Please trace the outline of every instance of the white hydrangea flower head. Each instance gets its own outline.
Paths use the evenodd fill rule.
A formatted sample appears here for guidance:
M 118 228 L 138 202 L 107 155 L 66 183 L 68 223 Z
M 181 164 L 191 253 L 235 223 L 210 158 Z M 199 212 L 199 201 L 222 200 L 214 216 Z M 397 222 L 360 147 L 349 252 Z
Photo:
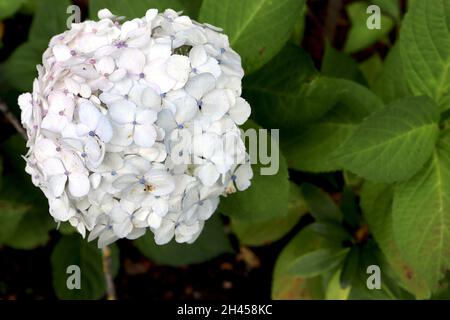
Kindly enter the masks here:
M 32 177 L 33 183 L 41 189 L 49 200 L 49 212 L 58 223 L 67 221 L 84 236 L 89 232 L 88 241 L 97 239 L 100 248 L 122 238 L 135 239 L 143 235 L 147 230 L 152 231 L 156 244 L 164 244 L 174 239 L 180 243 L 193 243 L 199 235 L 206 220 L 210 218 L 218 206 L 220 196 L 248 188 L 253 174 L 239 128 L 250 116 L 250 106 L 240 95 L 243 72 L 240 56 L 230 48 L 227 36 L 212 26 L 198 23 L 170 9 L 160 13 L 154 9 L 148 10 L 144 17 L 125 22 L 104 8 L 98 12 L 99 21 L 87 21 L 72 25 L 70 30 L 52 38 L 48 48 L 43 55 L 43 65 L 38 67 L 38 78 L 34 80 L 33 92 L 22 94 L 19 98 L 22 125 L 27 129 L 29 151 L 26 156 L 26 170 Z

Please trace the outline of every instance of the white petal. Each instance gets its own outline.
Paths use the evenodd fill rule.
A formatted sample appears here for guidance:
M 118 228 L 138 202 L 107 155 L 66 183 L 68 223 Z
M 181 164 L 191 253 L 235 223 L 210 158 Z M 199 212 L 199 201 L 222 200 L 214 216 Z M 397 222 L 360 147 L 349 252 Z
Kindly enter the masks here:
M 125 48 L 122 52 L 118 60 L 118 67 L 124 69 L 133 74 L 138 74 L 142 73 L 145 63 L 146 58 L 145 57 L 141 50 L 133 48 Z
M 137 179 L 135 175 L 133 174 L 127 174 L 117 178 L 113 183 L 113 187 L 119 190 L 122 190 L 137 182 Z
M 52 49 L 53 53 L 55 57 L 56 61 L 61 62 L 65 61 L 71 58 L 72 57 L 71 53 L 71 49 L 67 46 L 65 45 L 55 45 Z
M 77 173 L 73 173 L 69 175 L 69 192 L 75 197 L 81 197 L 86 195 L 89 191 L 90 187 L 90 183 L 89 179 L 86 175 Z
M 43 170 L 46 175 L 51 175 L 49 176 L 56 175 L 60 175 L 64 174 L 66 170 L 65 169 L 61 160 L 56 158 L 51 158 L 46 160 L 45 160 L 42 165 L 43 166 Z
M 155 143 L 156 137 L 156 131 L 154 126 L 150 124 L 142 124 L 140 125 L 136 125 L 134 133 L 133 138 L 136 144 L 142 147 L 147 148 L 151 147 Z
M 99 73 L 103 74 L 104 75 L 109 75 L 113 73 L 115 68 L 115 63 L 113 58 L 109 56 L 107 56 L 100 59 L 100 60 L 96 62 L 95 67 Z
M 79 115 L 81 123 L 82 123 L 87 126 L 90 130 L 95 131 L 96 128 L 99 120 L 102 115 L 97 107 L 94 106 L 91 102 L 87 101 L 80 104 L 79 109 Z
M 184 85 L 188 79 L 189 73 L 191 70 L 189 58 L 185 56 L 174 54 L 167 61 L 167 69 L 166 69 L 169 76 L 174 79 L 178 82 L 180 82 Z
M 203 104 L 202 105 L 202 113 L 207 116 L 211 118 L 212 121 L 216 121 L 223 117 L 230 107 L 230 104 L 228 96 L 224 90 L 216 89 L 206 94 L 202 99 Z
M 152 124 L 156 121 L 157 117 L 157 112 L 151 109 L 138 108 L 136 111 L 136 122 L 140 124 Z
M 236 178 L 235 180 L 236 186 L 238 190 L 242 191 L 248 188 L 251 184 L 250 180 L 253 176 L 253 172 L 250 164 L 246 164 L 238 167 L 234 174 Z
M 71 210 L 69 206 L 67 197 L 62 197 L 60 198 L 54 199 L 49 201 L 49 211 L 52 216 L 57 220 L 62 221 L 67 221 L 75 215 L 75 210 Z
M 150 184 L 152 188 L 151 192 L 156 196 L 162 196 L 170 194 L 175 188 L 175 183 L 172 176 L 164 170 L 152 170 L 145 175 L 146 182 Z
M 107 143 L 112 139 L 113 134 L 113 130 L 111 125 L 108 119 L 104 116 L 102 116 L 98 122 L 97 128 L 96 128 L 95 132 L 102 142 Z
M 143 90 L 141 98 L 141 102 L 144 107 L 146 107 L 151 108 L 157 111 L 161 110 L 162 106 L 162 103 L 160 95 L 156 93 L 156 91 L 151 88 L 147 88 Z
M 237 125 L 241 125 L 245 123 L 249 117 L 251 113 L 251 108 L 249 104 L 244 99 L 240 97 L 236 99 L 236 102 L 234 106 L 230 108 L 230 112 L 229 110 L 230 115 L 233 120 Z
M 192 68 L 196 68 L 206 63 L 208 59 L 208 58 L 207 54 L 203 45 L 193 46 L 189 53 L 189 58 L 191 62 Z
M 49 183 L 49 187 L 54 197 L 58 197 L 61 196 L 64 191 L 66 182 L 67 182 L 67 176 L 65 175 L 53 175 L 55 176 L 51 176 L 48 183 Z
M 198 75 L 191 78 L 186 84 L 185 88 L 186 92 L 196 99 L 196 100 L 200 100 L 204 95 L 206 93 L 210 91 L 214 88 L 216 83 L 215 78 L 212 74 L 207 73 L 203 73 Z
M 115 102 L 109 107 L 109 114 L 112 119 L 117 123 L 121 124 L 130 123 L 134 121 L 136 106 L 132 103 L 128 101 L 124 100 L 119 101 Z
M 162 222 L 162 218 L 157 214 L 153 212 L 148 216 L 148 223 L 151 228 L 155 228 L 156 229 L 160 227 Z
M 201 181 L 205 186 L 212 186 L 218 179 L 220 174 L 212 163 L 208 163 L 206 164 L 201 166 L 198 170 L 197 174 Z

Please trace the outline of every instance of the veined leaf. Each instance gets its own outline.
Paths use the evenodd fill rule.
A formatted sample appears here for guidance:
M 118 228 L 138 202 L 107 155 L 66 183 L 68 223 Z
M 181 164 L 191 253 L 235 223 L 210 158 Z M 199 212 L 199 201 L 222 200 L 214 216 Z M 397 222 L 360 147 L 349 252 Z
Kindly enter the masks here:
M 228 0 L 204 0 L 200 10 L 199 19 L 202 22 L 208 23 L 224 29 L 224 33 L 228 35 L 231 46 L 241 55 L 246 72 L 250 73 L 256 70 L 266 63 L 279 52 L 291 35 L 296 21 L 301 17 L 302 9 L 305 4 L 304 0 Z
M 340 264 L 350 249 L 345 249 L 338 250 L 326 249 L 321 249 L 305 254 L 294 260 L 291 264 L 289 272 L 293 274 L 298 276 L 307 278 L 312 277 L 319 275 L 324 272 L 333 269 Z
M 374 81 L 372 89 L 386 103 L 411 95 L 405 78 L 404 69 L 402 62 L 402 58 L 400 54 L 400 48 L 398 44 L 396 44 L 391 49 L 383 64 L 383 68 Z
M 297 127 L 295 131 L 285 133 L 281 132 L 282 148 L 288 162 L 289 167 L 298 170 L 310 172 L 327 172 L 341 170 L 342 168 L 335 160 L 334 154 L 337 148 L 349 138 L 353 131 L 362 120 L 375 111 L 382 109 L 383 105 L 381 100 L 369 90 L 365 87 L 349 80 L 341 79 L 330 79 L 333 93 L 331 94 L 333 102 L 331 108 L 322 119 L 308 125 L 302 129 Z
M 361 205 L 365 219 L 377 243 L 395 274 L 405 288 L 411 292 L 418 298 L 428 298 L 431 293 L 424 279 L 424 275 L 420 273 L 410 264 L 406 262 L 394 238 L 392 207 L 394 193 L 393 192 L 394 186 L 386 184 L 379 184 L 366 181 L 361 191 Z
M 355 130 L 352 135 L 340 148 L 337 152 L 337 161 L 345 168 L 367 179 L 377 182 L 390 182 L 407 180 L 420 170 L 431 155 L 436 140 L 438 136 L 438 126 L 439 114 L 436 104 L 430 99 L 426 97 L 414 97 L 395 101 L 385 108 L 374 113 L 363 121 Z
M 444 0 L 427 1 L 419 0 L 414 0 L 409 2 L 409 10 L 405 17 L 400 34 L 400 45 L 403 64 L 407 82 L 411 90 L 414 95 L 427 95 L 437 101 L 442 111 L 450 108 L 450 34 L 449 30 L 450 22 L 450 0 Z
M 410 180 L 396 185 L 393 204 L 393 231 L 400 251 L 416 271 L 425 278 L 430 288 L 434 291 L 438 290 L 439 282 L 450 269 L 450 166 L 450 134 L 448 130 L 440 139 L 432 157 L 425 167 Z

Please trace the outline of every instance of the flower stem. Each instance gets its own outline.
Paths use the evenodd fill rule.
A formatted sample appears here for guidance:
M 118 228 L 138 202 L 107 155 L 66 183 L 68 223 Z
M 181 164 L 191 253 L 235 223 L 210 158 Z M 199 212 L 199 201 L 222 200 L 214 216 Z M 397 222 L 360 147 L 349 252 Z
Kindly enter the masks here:
M 0 110 L 4 115 L 6 119 L 26 141 L 28 139 L 27 134 L 25 130 L 22 126 L 20 122 L 15 116 L 9 109 L 7 105 L 2 101 L 0 99 Z
M 110 248 L 107 246 L 102 249 L 102 258 L 103 268 L 107 290 L 107 300 L 117 300 L 115 285 L 114 285 L 112 273 L 112 265 L 111 252 Z

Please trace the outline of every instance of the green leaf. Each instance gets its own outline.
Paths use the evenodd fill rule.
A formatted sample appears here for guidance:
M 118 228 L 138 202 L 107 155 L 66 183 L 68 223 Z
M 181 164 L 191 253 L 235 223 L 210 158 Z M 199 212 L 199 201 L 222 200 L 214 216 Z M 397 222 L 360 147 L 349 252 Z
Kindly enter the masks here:
M 53 284 L 57 297 L 61 299 L 99 299 L 104 296 L 106 289 L 105 279 L 103 271 L 102 258 L 102 252 L 98 249 L 94 243 L 89 243 L 78 235 L 69 235 L 62 237 L 54 248 L 51 257 Z M 67 286 L 67 280 L 72 274 L 67 272 L 67 268 L 72 265 L 76 265 L 80 268 L 81 282 L 81 288 L 70 290 Z M 118 249 L 112 249 L 111 254 L 113 267 L 118 265 Z
M 351 189 L 344 185 L 344 189 L 342 193 L 340 204 L 340 209 L 343 214 L 344 219 L 347 224 L 351 227 L 356 229 L 360 224 L 359 212 L 357 200 L 355 192 Z
M 20 223 L 21 220 L 24 215 L 29 209 L 29 205 L 19 205 L 15 203 L 11 202 L 6 199 L 1 199 L 0 202 L 0 244 L 2 244 L 13 236 Z
M 313 185 L 308 183 L 301 184 L 302 193 L 311 213 L 317 221 L 326 222 L 337 222 L 339 223 L 342 219 L 342 214 L 339 209 L 328 194 L 327 194 L 319 188 Z
M 375 53 L 369 58 L 360 63 L 359 68 L 364 76 L 364 77 L 370 88 L 372 88 L 373 85 L 378 76 L 381 72 L 383 68 L 383 63 L 381 58 L 378 53 Z
M 391 49 L 384 63 L 383 68 L 377 76 L 373 83 L 372 90 L 386 103 L 411 95 L 405 78 L 404 69 L 402 62 L 402 58 L 400 54 L 400 48 L 398 44 L 395 44 Z
M 24 0 L 0 0 L 0 21 L 11 16 L 20 9 L 20 8 L 24 2 Z
M 324 290 L 320 276 L 307 279 L 293 275 L 288 272 L 292 261 L 299 256 L 318 249 L 326 245 L 326 240 L 318 235 L 307 226 L 295 236 L 281 252 L 276 261 L 273 274 L 272 289 L 272 298 L 278 300 L 314 299 L 324 299 Z
M 351 236 L 342 226 L 342 225 L 336 222 L 314 222 L 309 226 L 313 231 L 329 240 L 340 244 L 345 240 L 351 238 Z
M 318 76 L 309 55 L 301 49 L 292 45 L 287 45 L 268 65 L 256 73 L 245 78 L 243 87 L 245 98 L 250 102 L 254 119 L 265 128 L 278 128 L 282 130 L 282 134 L 288 130 L 297 131 L 300 126 L 317 120 L 327 113 L 335 103 L 340 90 L 336 90 L 334 80 Z M 325 96 L 323 92 L 329 92 Z
M 350 286 L 358 270 L 359 266 L 359 262 L 360 250 L 358 246 L 353 246 L 350 251 L 345 258 L 343 264 L 338 282 L 340 287 L 345 288 Z
M 320 249 L 301 256 L 292 262 L 289 271 L 290 273 L 298 276 L 307 278 L 312 277 L 319 275 L 336 267 L 341 263 L 347 253 L 348 253 L 349 249 L 336 250 L 328 249 Z
M 427 1 L 415 0 L 409 2 L 409 10 L 404 20 L 400 35 L 400 41 L 401 55 L 407 82 L 411 91 L 415 95 L 427 95 L 437 101 L 442 110 L 450 109 L 450 34 L 449 30 L 450 22 L 450 0 Z
M 16 225 L 15 229 L 9 231 L 12 233 L 3 242 L 7 245 L 17 249 L 31 249 L 46 244 L 49 239 L 48 233 L 55 225 L 48 212 L 48 205 L 45 197 L 40 190 L 33 185 L 31 181 L 31 177 L 25 172 L 25 162 L 21 157 L 26 151 L 25 142 L 20 135 L 16 134 L 10 138 L 1 145 L 2 152 L 4 156 L 4 164 L 7 169 L 4 173 L 0 199 L 7 201 L 8 205 L 11 209 L 22 211 L 21 218 L 15 221 Z
M 361 206 L 365 220 L 368 224 L 369 228 L 386 259 L 399 281 L 406 289 L 415 294 L 416 297 L 420 299 L 429 297 L 430 291 L 424 279 L 424 275 L 413 269 L 412 265 L 406 262 L 394 238 L 392 209 L 393 195 L 393 186 L 386 184 L 378 184 L 366 181 L 361 191 Z
M 341 287 L 340 282 L 340 278 L 342 277 L 341 270 L 337 270 L 332 277 L 328 284 L 326 291 L 326 300 L 347 300 L 351 289 L 351 287 Z
M 250 73 L 256 70 L 266 63 L 281 50 L 283 46 L 288 40 L 292 33 L 296 20 L 300 18 L 305 4 L 305 0 L 280 0 L 276 1 L 268 0 L 224 0 L 220 1 L 212 0 L 204 0 L 200 10 L 199 19 L 202 22 L 208 23 L 224 29 L 224 33 L 228 35 L 231 47 L 241 55 L 246 72 Z
M 36 65 L 41 64 L 42 59 L 42 55 L 47 47 L 51 37 L 60 33 L 66 29 L 66 23 L 67 15 L 66 10 L 70 3 L 68 0 L 43 0 L 38 9 L 34 17 L 29 34 L 28 41 L 17 48 L 11 56 L 6 62 L 4 66 L 4 72 L 6 80 L 14 87 L 23 91 L 27 91 L 31 90 L 33 80 L 37 75 Z
M 350 56 L 344 53 L 337 50 L 327 41 L 325 45 L 325 50 L 322 62 L 321 71 L 323 75 L 329 77 L 346 79 L 355 81 L 362 84 L 366 82 L 362 73 L 356 61 Z
M 254 246 L 264 245 L 278 240 L 291 230 L 298 222 L 303 215 L 308 211 L 307 207 L 300 190 L 298 186 L 291 182 L 290 185 L 289 201 L 288 206 L 288 214 L 286 217 L 276 218 L 261 222 L 256 222 L 245 220 L 241 220 L 234 218 L 231 219 L 231 228 L 238 238 L 241 245 Z
M 354 82 L 342 79 L 333 79 L 331 84 L 333 94 L 326 93 L 333 97 L 333 107 L 327 112 L 323 118 L 316 122 L 306 126 L 302 129 L 297 128 L 296 130 L 285 134 L 281 133 L 282 144 L 281 144 L 283 152 L 287 158 L 289 167 L 298 170 L 312 172 L 327 172 L 341 170 L 342 168 L 335 160 L 335 152 L 338 147 L 346 141 L 360 122 L 373 112 L 383 107 L 381 100 L 365 87 Z
M 96 20 L 98 19 L 97 14 L 100 9 L 107 8 L 114 14 L 124 16 L 129 20 L 143 17 L 148 9 L 155 8 L 162 12 L 166 9 L 172 9 L 176 11 L 183 11 L 183 14 L 188 15 L 192 18 L 196 18 L 201 4 L 201 0 L 135 0 L 131 1 L 115 0 L 89 0 L 89 15 L 91 19 Z
M 206 222 L 204 229 L 198 239 L 192 244 L 179 244 L 173 241 L 168 244 L 161 246 L 155 244 L 153 236 L 150 232 L 141 237 L 134 242 L 138 248 L 147 258 L 160 264 L 175 266 L 179 266 L 205 262 L 221 254 L 233 252 L 228 237 L 224 232 L 224 228 L 218 213 L 215 213 L 211 219 Z
M 450 134 L 448 130 L 440 139 L 432 157 L 425 167 L 410 180 L 396 185 L 395 189 L 393 207 L 393 231 L 400 251 L 416 271 L 425 278 L 430 288 L 434 291 L 438 290 L 439 282 L 450 269 L 450 216 Z
M 406 180 L 414 175 L 425 163 L 431 155 L 436 140 L 438 136 L 438 124 L 439 116 L 436 104 L 430 99 L 426 97 L 415 97 L 398 100 L 381 110 L 374 113 L 363 121 L 354 131 L 352 135 L 340 148 L 337 152 L 337 161 L 345 168 L 367 179 L 377 182 L 390 182 Z
M 369 29 L 366 23 L 370 15 L 366 12 L 368 5 L 366 2 L 354 2 L 346 6 L 348 16 L 349 16 L 352 25 L 348 34 L 344 49 L 345 52 L 352 53 L 359 51 L 370 46 L 389 34 L 394 26 L 394 21 L 389 17 L 382 14 L 380 20 L 381 29 Z
M 279 158 L 279 169 L 277 173 L 273 175 L 261 175 L 261 168 L 265 167 L 259 162 L 252 166 L 254 176 L 251 181 L 251 186 L 244 191 L 235 193 L 222 198 L 218 210 L 222 213 L 240 220 L 245 220 L 253 222 L 258 222 L 267 221 L 276 218 L 282 218 L 287 216 L 288 212 L 289 187 L 288 172 L 286 161 L 280 151 Z M 249 120 L 246 124 L 246 129 L 258 129 L 259 127 Z M 272 150 L 278 148 L 276 139 L 272 139 L 268 143 Z

